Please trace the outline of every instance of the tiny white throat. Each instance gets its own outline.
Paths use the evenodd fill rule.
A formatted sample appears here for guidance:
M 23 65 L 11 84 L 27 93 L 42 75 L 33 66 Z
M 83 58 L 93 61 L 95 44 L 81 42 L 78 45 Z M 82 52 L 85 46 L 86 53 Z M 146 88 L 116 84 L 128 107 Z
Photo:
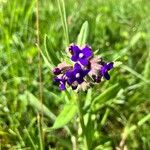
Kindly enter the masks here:
M 80 73 L 77 73 L 76 76 L 76 78 L 79 78 L 80 77 Z
M 81 53 L 79 54 L 79 58 L 81 58 L 85 55 L 82 53 Z

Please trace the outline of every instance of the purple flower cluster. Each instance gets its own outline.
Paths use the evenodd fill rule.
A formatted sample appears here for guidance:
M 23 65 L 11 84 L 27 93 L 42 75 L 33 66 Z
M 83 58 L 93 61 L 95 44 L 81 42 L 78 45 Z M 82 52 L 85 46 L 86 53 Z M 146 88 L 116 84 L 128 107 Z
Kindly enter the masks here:
M 78 46 L 74 44 L 71 44 L 68 49 L 71 55 L 71 59 L 74 63 L 74 65 L 72 66 L 65 63 L 60 63 L 57 67 L 53 69 L 53 74 L 55 75 L 54 82 L 59 84 L 59 88 L 62 90 L 65 90 L 67 85 L 72 87 L 73 91 L 74 90 L 81 87 L 82 88 L 84 89 L 83 86 L 87 86 L 91 84 L 92 83 L 97 83 L 101 82 L 101 79 L 104 78 L 108 80 L 110 79 L 110 75 L 108 73 L 113 67 L 113 62 L 107 63 L 101 60 L 103 59 L 96 57 L 94 57 L 94 56 L 91 48 L 87 45 L 81 48 Z

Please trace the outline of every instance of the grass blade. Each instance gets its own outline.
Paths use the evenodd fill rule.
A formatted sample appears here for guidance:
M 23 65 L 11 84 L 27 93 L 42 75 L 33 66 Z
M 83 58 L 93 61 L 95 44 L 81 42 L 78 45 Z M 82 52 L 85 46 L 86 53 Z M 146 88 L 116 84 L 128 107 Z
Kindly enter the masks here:
M 113 97 L 115 94 L 116 96 L 116 91 L 118 91 L 119 87 L 118 83 L 110 87 L 103 92 L 101 93 L 103 94 L 101 94 L 94 99 L 92 103 L 94 104 L 97 103 L 101 103 L 99 102 L 103 103 L 101 102 L 106 101 Z
M 59 11 L 61 18 L 62 23 L 65 36 L 66 40 L 66 45 L 69 45 L 69 36 L 67 23 L 66 14 L 65 5 L 64 0 L 57 0 Z
M 135 71 L 131 68 L 125 65 L 122 65 L 122 68 L 128 71 L 132 74 L 146 83 L 150 83 L 150 81 L 146 79 L 140 74 Z
M 85 21 L 82 26 L 79 34 L 77 40 L 77 44 L 80 46 L 84 45 L 86 42 L 88 35 L 89 30 L 88 26 L 88 22 L 86 21 Z
M 39 111 L 43 111 L 43 115 L 44 114 L 49 117 L 52 121 L 54 121 L 56 117 L 55 116 L 43 103 L 43 105 L 41 108 L 41 103 L 39 101 L 33 94 L 28 91 L 25 92 L 27 93 L 25 93 L 27 97 L 27 99 L 30 105 L 37 109 Z M 40 109 L 43 107 L 43 110 Z
M 32 146 L 34 150 L 37 150 L 36 146 L 33 141 L 27 129 L 26 128 L 24 129 L 28 138 L 31 143 Z
M 50 60 L 51 64 L 52 64 L 56 66 L 59 62 L 60 64 L 60 61 L 57 56 L 55 51 L 53 50 L 52 45 L 50 41 L 51 40 L 49 40 L 47 35 L 45 35 L 44 40 L 44 47 L 47 58 L 45 57 L 47 60 L 48 63 Z

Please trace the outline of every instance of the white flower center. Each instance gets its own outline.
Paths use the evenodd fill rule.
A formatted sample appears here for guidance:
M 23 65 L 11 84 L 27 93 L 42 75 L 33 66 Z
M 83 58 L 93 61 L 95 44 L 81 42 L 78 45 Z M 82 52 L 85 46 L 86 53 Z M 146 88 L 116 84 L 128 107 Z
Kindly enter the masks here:
M 79 78 L 80 77 L 80 73 L 77 73 L 76 76 L 76 78 Z
M 61 82 L 60 80 L 60 84 L 63 84 L 62 80 Z
M 81 58 L 85 55 L 82 53 L 81 53 L 79 54 L 79 58 Z

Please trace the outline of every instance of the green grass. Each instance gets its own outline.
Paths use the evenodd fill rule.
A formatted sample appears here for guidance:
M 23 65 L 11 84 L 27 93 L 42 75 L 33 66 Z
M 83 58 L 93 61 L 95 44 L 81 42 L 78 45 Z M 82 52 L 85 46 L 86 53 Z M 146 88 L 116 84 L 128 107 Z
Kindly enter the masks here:
M 38 65 L 38 51 L 36 45 L 36 0 L 0 0 L 0 98 L 0 149 L 9 149 L 13 150 L 20 149 L 42 149 L 40 143 L 41 138 L 39 133 L 40 129 L 39 117 L 39 113 L 43 111 L 43 120 L 42 129 L 44 133 L 43 149 L 82 149 L 86 149 L 85 145 L 92 150 L 108 150 L 117 149 L 146 150 L 150 149 L 150 67 L 150 6 L 150 0 L 106 0 L 108 1 L 98 0 L 93 1 L 87 0 L 82 1 L 72 0 L 65 0 L 65 4 L 62 0 L 47 0 L 39 2 L 40 41 L 41 45 L 42 63 L 43 97 L 43 106 L 41 106 L 39 98 Z M 90 45 L 96 54 L 102 56 L 108 61 L 116 60 L 118 63 L 111 73 L 111 80 L 103 82 L 90 89 L 86 92 L 81 93 L 80 95 L 69 89 L 65 92 L 60 92 L 57 86 L 53 84 L 53 76 L 51 70 L 52 67 L 57 65 L 62 60 L 68 60 L 65 49 L 68 43 L 77 42 L 81 44 L 86 41 Z M 78 100 L 81 107 L 79 111 L 80 117 L 76 114 L 77 110 L 76 108 Z M 79 123 L 83 118 L 85 126 Z M 84 128 L 82 136 L 81 132 L 81 127 Z M 83 24 L 82 33 L 80 31 Z

